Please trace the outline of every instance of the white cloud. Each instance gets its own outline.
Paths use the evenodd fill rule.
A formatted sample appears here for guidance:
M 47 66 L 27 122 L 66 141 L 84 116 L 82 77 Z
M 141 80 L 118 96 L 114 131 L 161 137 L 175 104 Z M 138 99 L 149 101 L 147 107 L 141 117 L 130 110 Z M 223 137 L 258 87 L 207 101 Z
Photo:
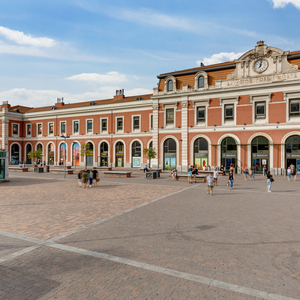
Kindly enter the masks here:
M 79 94 L 74 94 L 66 93 L 56 90 L 34 90 L 22 88 L 17 88 L 5 91 L 0 92 L 0 99 L 7 100 L 12 106 L 17 105 L 21 105 L 31 107 L 54 106 L 58 97 L 64 97 L 64 101 L 66 104 L 87 101 L 107 99 L 111 99 L 115 94 L 116 90 L 120 89 L 120 86 L 112 86 L 99 87 L 96 91 Z M 132 96 L 144 94 L 151 94 L 152 90 L 145 89 L 141 88 L 135 88 L 133 89 L 125 90 L 125 96 Z
M 282 8 L 289 4 L 291 4 L 295 6 L 296 8 L 300 9 L 300 0 L 269 0 L 273 3 L 273 7 L 276 8 Z
M 53 39 L 45 37 L 33 37 L 29 34 L 25 34 L 22 32 L 14 30 L 1 26 L 0 27 L 0 35 L 4 36 L 7 39 L 16 43 L 20 45 L 25 45 L 37 47 L 44 47 L 49 48 L 47 47 L 52 47 L 57 43 Z
M 127 81 L 126 75 L 122 74 L 118 74 L 120 73 L 113 71 L 105 74 L 91 73 L 84 73 L 76 75 L 66 78 L 64 79 L 70 80 L 81 81 L 92 82 L 96 82 L 100 84 L 108 84 L 119 83 Z
M 214 54 L 209 58 L 204 58 L 202 61 L 197 61 L 197 65 L 201 65 L 199 64 L 203 61 L 204 65 L 210 65 L 219 63 L 223 62 L 232 61 L 239 58 L 243 53 L 236 53 L 232 52 L 230 53 L 222 52 L 218 54 Z

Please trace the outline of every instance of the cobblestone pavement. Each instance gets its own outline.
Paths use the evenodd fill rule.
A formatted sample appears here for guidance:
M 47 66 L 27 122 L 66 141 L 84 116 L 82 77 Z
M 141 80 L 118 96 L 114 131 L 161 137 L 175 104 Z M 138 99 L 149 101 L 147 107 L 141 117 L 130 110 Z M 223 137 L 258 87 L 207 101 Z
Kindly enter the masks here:
M 0 183 L 0 299 L 48 300 L 57 299 L 65 300 L 128 299 L 268 299 L 286 300 L 300 299 L 300 223 L 299 219 L 300 205 L 300 181 L 288 182 L 284 177 L 275 177 L 271 194 L 266 191 L 266 179 L 261 176 L 245 181 L 242 176 L 237 175 L 233 190 L 228 190 L 226 177 L 219 177 L 219 186 L 214 188 L 214 196 L 207 195 L 204 183 L 191 184 L 171 180 L 168 173 L 162 173 L 161 179 L 147 181 L 142 173 L 134 172 L 132 178 L 101 178 L 100 186 L 83 189 L 77 187 L 76 176 L 69 176 L 65 181 L 60 175 L 44 174 L 39 175 L 31 172 L 27 174 L 11 174 L 9 183 Z

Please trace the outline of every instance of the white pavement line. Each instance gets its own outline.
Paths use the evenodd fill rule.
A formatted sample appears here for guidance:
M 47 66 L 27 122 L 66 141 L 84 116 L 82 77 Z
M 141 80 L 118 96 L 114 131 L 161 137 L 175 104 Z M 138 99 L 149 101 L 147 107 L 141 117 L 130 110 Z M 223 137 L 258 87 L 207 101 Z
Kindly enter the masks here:
M 166 268 L 160 267 L 123 258 L 103 253 L 96 252 L 65 245 L 53 243 L 50 243 L 46 246 L 79 254 L 93 257 L 107 260 L 119 263 L 124 264 L 138 268 L 176 277 L 210 286 L 215 287 L 242 294 L 261 298 L 269 300 L 300 300 L 298 299 L 284 296 L 272 293 L 270 293 L 229 283 L 200 276 L 178 271 Z
M 112 219 L 133 211 L 140 208 L 148 205 L 152 203 L 156 202 L 160 200 L 174 195 L 195 187 L 196 186 L 192 186 L 175 192 L 161 197 L 157 198 L 145 203 L 141 204 L 137 206 L 121 212 L 103 219 L 97 221 L 71 231 L 63 234 L 59 236 L 46 240 L 49 242 L 54 242 L 58 240 L 87 229 L 91 227 L 95 226 L 108 221 Z
M 36 243 L 40 244 L 41 243 L 45 243 L 45 241 L 43 240 L 38 239 L 24 236 L 22 235 L 11 233 L 3 231 L 0 231 L 0 235 L 6 236 L 11 238 L 18 239 L 34 243 L 36 244 Z
M 35 246 L 28 247 L 20 251 L 16 252 L 13 253 L 8 255 L 1 258 L 0 259 L 0 263 L 7 262 L 5 261 L 11 260 L 17 257 L 32 251 L 42 246 L 42 244 L 37 244 L 39 245 L 33 245 Z

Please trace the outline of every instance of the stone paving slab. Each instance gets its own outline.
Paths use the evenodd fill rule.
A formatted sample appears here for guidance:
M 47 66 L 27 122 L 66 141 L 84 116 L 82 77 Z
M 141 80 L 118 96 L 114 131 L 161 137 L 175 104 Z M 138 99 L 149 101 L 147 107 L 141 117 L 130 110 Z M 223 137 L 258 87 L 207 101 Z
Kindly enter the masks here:
M 44 300 L 58 299 L 63 300 L 83 299 L 81 300 L 130 299 L 143 300 L 150 299 L 182 299 L 186 300 L 195 299 L 232 299 L 242 300 L 246 299 L 242 294 L 203 285 L 198 283 L 175 277 L 160 274 L 150 271 L 142 270 L 129 266 L 123 265 L 102 259 L 97 259 L 59 250 L 41 248 L 29 254 L 24 255 L 22 258 L 15 260 L 6 267 L 5 265 L 0 267 L 0 295 L 6 299 L 21 299 L 22 295 L 27 300 L 35 299 Z M 247 299 L 261 299 L 256 297 L 250 296 Z M 8 282 L 10 282 L 10 289 L 7 289 Z M 39 275 L 43 269 L 43 276 Z
M 76 180 L 70 181 L 43 179 L 21 178 L 11 178 L 11 183 L 2 183 L 0 203 L 1 213 L 0 230 L 7 231 L 41 239 L 48 239 L 93 222 L 99 220 L 160 197 L 182 189 L 179 187 L 165 187 L 159 186 L 155 187 L 147 185 L 138 186 L 119 184 L 114 184 L 109 182 L 101 183 L 95 187 L 82 189 L 78 187 Z

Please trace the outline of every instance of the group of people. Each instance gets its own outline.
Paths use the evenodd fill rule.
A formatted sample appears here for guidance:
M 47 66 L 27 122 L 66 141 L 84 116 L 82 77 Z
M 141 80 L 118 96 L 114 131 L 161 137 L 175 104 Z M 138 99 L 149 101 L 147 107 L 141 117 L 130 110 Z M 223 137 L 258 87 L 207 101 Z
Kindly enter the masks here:
M 244 167 L 242 171 L 243 172 L 245 181 L 248 179 L 248 175 L 250 179 L 255 179 L 255 167 L 253 166 L 250 168 Z
M 294 182 L 296 179 L 297 171 L 295 165 L 292 164 L 288 167 L 287 172 L 288 181 L 290 181 L 293 176 L 293 178 Z
M 78 181 L 78 185 L 80 188 L 84 188 L 89 187 L 96 186 L 100 179 L 99 176 L 99 174 L 96 168 L 91 169 L 93 170 L 82 170 L 78 172 L 77 177 Z

